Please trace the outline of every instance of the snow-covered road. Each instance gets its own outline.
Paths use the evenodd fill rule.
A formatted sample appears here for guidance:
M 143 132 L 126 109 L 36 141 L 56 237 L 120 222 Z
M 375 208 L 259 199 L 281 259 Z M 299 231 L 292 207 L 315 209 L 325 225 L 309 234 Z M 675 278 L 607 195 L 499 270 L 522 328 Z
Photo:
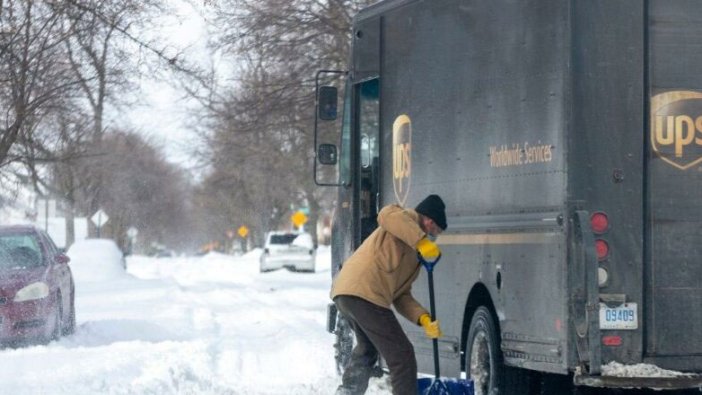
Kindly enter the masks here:
M 330 257 L 328 249 L 320 249 L 316 274 L 294 273 L 284 270 L 262 274 L 258 272 L 258 251 L 239 258 L 215 254 L 193 258 L 160 258 L 132 257 L 128 259 L 128 273 L 105 281 L 77 282 L 76 304 L 78 327 L 75 334 L 44 346 L 0 350 L 0 392 L 10 394 L 313 394 L 332 394 L 338 384 L 333 359 L 333 336 L 325 331 L 325 318 L 330 282 Z M 385 379 L 373 381 L 368 394 L 388 394 Z

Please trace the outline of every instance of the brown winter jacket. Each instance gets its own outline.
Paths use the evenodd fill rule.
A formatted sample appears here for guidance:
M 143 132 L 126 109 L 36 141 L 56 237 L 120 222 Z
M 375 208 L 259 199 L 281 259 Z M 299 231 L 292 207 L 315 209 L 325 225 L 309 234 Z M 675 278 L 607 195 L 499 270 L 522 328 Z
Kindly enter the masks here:
M 399 313 L 412 322 L 417 323 L 420 316 L 429 313 L 411 296 L 411 286 L 420 273 L 421 266 L 418 262 L 415 246 L 426 235 L 419 226 L 419 214 L 411 209 L 404 209 L 397 205 L 390 205 L 383 208 L 378 215 L 378 228 L 370 235 L 344 264 L 334 280 L 331 292 L 331 298 L 341 295 L 351 295 L 359 297 L 377 305 L 388 308 L 392 305 Z

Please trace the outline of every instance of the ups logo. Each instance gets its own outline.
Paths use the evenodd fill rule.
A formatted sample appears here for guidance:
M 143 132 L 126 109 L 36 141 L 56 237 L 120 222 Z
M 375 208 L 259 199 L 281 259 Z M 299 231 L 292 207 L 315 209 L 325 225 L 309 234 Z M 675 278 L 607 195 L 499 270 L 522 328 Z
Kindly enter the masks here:
M 404 206 L 409 193 L 411 177 L 411 152 L 412 136 L 411 121 L 409 117 L 403 114 L 397 117 L 393 124 L 392 142 L 393 170 L 393 184 L 396 200 L 401 206 Z
M 664 161 L 679 169 L 684 170 L 702 162 L 702 93 L 693 91 L 669 91 L 651 97 L 651 143 L 653 151 Z

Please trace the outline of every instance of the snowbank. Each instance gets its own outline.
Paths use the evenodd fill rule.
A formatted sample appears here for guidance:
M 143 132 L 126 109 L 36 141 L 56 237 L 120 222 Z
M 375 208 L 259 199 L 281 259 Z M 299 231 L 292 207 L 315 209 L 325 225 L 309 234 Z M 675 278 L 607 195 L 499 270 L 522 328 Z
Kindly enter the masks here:
M 651 364 L 642 364 L 626 365 L 614 361 L 602 366 L 602 376 L 627 377 L 671 377 L 686 376 L 687 374 L 675 371 L 663 369 Z
M 77 242 L 72 245 L 66 253 L 71 259 L 69 263 L 76 283 L 103 281 L 107 281 L 126 278 L 125 263 L 122 253 L 114 242 L 109 239 L 86 239 Z

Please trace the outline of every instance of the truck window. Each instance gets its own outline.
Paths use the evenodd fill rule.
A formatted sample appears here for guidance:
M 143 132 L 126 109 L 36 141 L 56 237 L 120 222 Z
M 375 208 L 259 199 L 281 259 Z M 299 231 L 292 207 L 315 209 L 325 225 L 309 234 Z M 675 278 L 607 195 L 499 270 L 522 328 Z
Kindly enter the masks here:
M 360 206 L 361 228 L 361 240 L 365 239 L 377 226 L 377 216 L 379 200 L 379 132 L 380 113 L 379 102 L 379 79 L 374 79 L 358 84 L 358 123 L 360 142 Z
M 378 80 L 375 79 L 361 84 L 360 91 L 359 120 L 361 143 L 361 168 L 367 169 L 371 167 L 374 160 L 379 157 L 378 136 L 379 132 L 379 111 Z

